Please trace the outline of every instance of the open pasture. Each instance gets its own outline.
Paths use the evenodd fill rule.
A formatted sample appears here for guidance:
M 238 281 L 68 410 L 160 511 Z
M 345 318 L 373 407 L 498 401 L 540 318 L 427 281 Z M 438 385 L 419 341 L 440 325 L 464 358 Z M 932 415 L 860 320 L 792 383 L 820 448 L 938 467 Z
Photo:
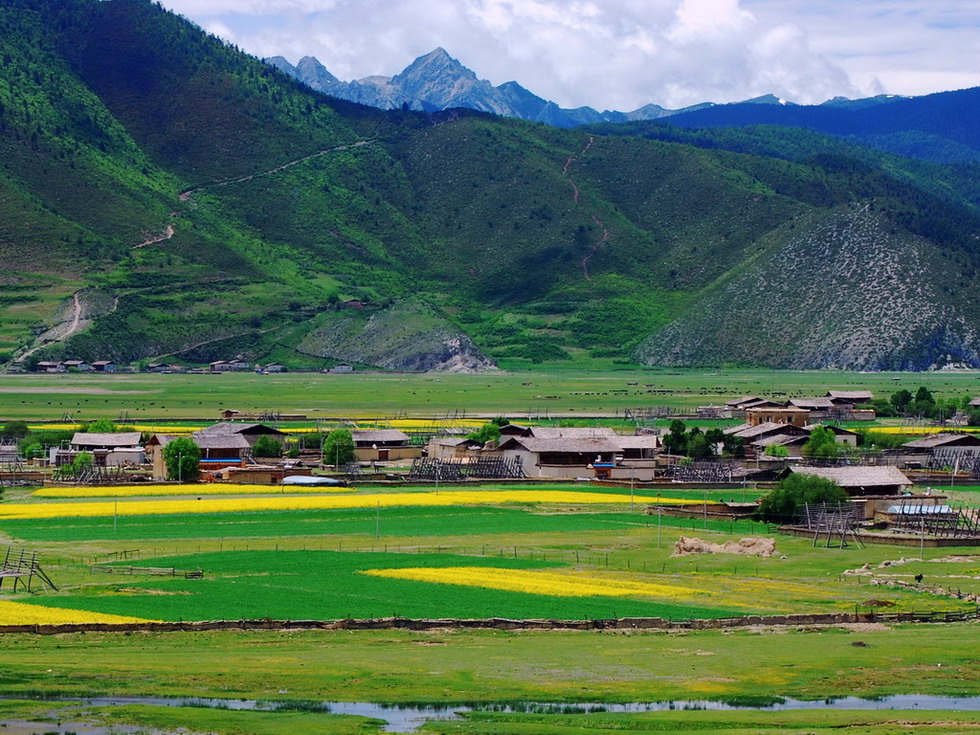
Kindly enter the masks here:
M 778 631 L 748 630 L 675 633 L 613 633 L 470 631 L 218 632 L 183 635 L 138 632 L 129 636 L 95 633 L 43 637 L 19 634 L 0 637 L 5 692 L 78 696 L 112 693 L 116 695 L 215 696 L 232 699 L 402 702 L 634 702 L 741 697 L 767 701 L 779 696 L 807 699 L 910 693 L 961 696 L 980 692 L 980 674 L 976 662 L 976 625 L 906 625 Z M 537 732 L 532 721 L 527 725 L 461 732 Z M 915 717 L 912 712 L 887 712 L 896 721 Z M 737 722 L 750 722 L 743 713 L 726 713 Z M 940 719 L 954 722 L 958 713 L 945 712 Z M 674 712 L 679 721 L 689 713 Z
M 902 387 L 913 391 L 922 384 L 941 397 L 980 393 L 980 375 L 975 371 L 916 373 L 857 373 L 838 371 L 791 371 L 720 369 L 629 369 L 593 372 L 551 369 L 537 372 L 466 374 L 408 374 L 358 373 L 346 375 L 309 373 L 262 375 L 247 373 L 207 375 L 118 374 L 0 375 L 0 419 L 58 420 L 68 413 L 77 421 L 124 416 L 137 425 L 151 425 L 159 419 L 215 420 L 224 408 L 250 413 L 274 411 L 305 414 L 312 419 L 349 418 L 364 419 L 447 416 L 473 419 L 473 415 L 614 416 L 626 409 L 656 405 L 689 408 L 751 394 L 784 396 L 821 395 L 829 389 L 868 389 L 885 398 Z

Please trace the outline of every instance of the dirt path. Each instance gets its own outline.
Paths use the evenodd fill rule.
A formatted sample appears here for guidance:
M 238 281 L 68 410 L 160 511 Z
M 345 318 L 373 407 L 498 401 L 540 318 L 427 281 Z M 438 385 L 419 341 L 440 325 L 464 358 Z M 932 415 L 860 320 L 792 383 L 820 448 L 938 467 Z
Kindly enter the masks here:
M 52 344 L 63 341 L 79 331 L 82 323 L 82 305 L 79 295 L 81 291 L 76 291 L 73 295 L 70 316 L 38 337 L 39 344 L 17 358 L 17 362 L 22 362 L 39 350 Z
M 168 224 L 162 235 L 154 237 L 149 237 L 147 233 L 144 232 L 144 236 L 149 238 L 134 246 L 133 249 L 137 249 L 163 242 L 172 238 L 175 233 L 175 229 L 172 224 Z M 175 212 L 170 215 L 175 217 Z
M 592 257 L 598 252 L 599 248 L 609 240 L 610 234 L 603 221 L 593 214 L 592 218 L 595 224 L 602 228 L 602 234 L 600 238 L 594 245 L 592 249 L 587 255 L 582 258 L 581 263 L 584 277 L 592 284 L 595 284 L 589 273 L 588 264 Z
M 256 334 L 263 334 L 284 328 L 282 326 L 278 326 L 254 331 L 247 331 L 210 339 L 190 345 L 180 350 L 155 356 L 149 359 L 157 361 L 187 352 L 209 344 L 239 337 L 255 335 Z
M 257 178 L 273 175 L 294 166 L 317 157 L 333 152 L 361 147 L 373 143 L 377 139 L 365 139 L 349 144 L 338 145 L 327 149 L 322 149 L 313 153 L 287 162 L 268 170 L 237 178 L 214 181 L 180 192 L 177 199 L 181 202 L 187 202 L 191 200 L 194 194 L 209 189 L 237 183 L 249 182 Z M 168 224 L 162 235 L 152 236 L 144 232 L 144 241 L 133 246 L 134 250 L 154 245 L 172 239 L 175 234 L 174 224 Z M 170 214 L 171 219 L 175 219 L 179 213 L 175 211 Z
M 233 184 L 249 182 L 257 178 L 273 175 L 296 165 L 333 152 L 358 148 L 376 142 L 377 139 L 365 139 L 353 143 L 340 145 L 320 150 L 306 156 L 292 160 L 266 171 L 235 178 L 210 182 L 184 191 L 179 194 L 179 201 L 185 202 L 191 199 L 194 194 L 211 188 L 215 188 Z
M 589 270 L 589 261 L 610 238 L 610 234 L 603 221 L 594 214 L 591 214 L 592 221 L 602 229 L 602 233 L 599 239 L 593 246 L 589 253 L 582 257 L 581 264 L 583 275 L 590 284 L 594 285 L 594 281 L 591 277 Z M 580 158 L 587 155 L 594 143 L 594 136 L 589 136 L 587 143 L 579 154 L 567 158 L 562 168 L 561 174 L 567 178 L 572 188 L 572 196 L 574 204 L 579 204 L 580 196 L 580 190 L 576 183 L 569 177 L 569 172 L 573 163 Z

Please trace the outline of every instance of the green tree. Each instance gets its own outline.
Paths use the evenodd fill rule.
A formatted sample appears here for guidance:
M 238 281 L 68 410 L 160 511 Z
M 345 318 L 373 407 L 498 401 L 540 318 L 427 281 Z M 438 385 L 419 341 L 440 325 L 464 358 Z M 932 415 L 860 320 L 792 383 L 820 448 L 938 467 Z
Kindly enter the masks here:
M 912 402 L 913 398 L 912 394 L 907 389 L 903 389 L 893 394 L 890 398 L 890 402 L 897 414 L 903 415 L 907 410 L 910 403 Z
M 674 419 L 669 426 L 669 433 L 664 438 L 663 443 L 669 454 L 678 455 L 686 455 L 688 439 L 685 433 L 686 429 L 684 422 L 678 419 Z
M 803 446 L 801 451 L 804 457 L 809 458 L 831 458 L 839 456 L 839 449 L 835 435 L 832 430 L 826 427 L 818 426 L 811 433 L 810 437 Z
M 830 503 L 842 503 L 847 501 L 849 496 L 836 482 L 819 477 L 798 473 L 792 473 L 778 483 L 777 487 L 762 499 L 756 515 L 760 519 L 767 522 L 782 523 L 791 523 L 796 519 L 797 513 L 805 504 Z
M 500 436 L 500 425 L 493 421 L 486 423 L 477 430 L 467 435 L 467 439 L 485 444 L 491 441 L 497 441 Z
M 186 482 L 193 482 L 199 480 L 200 470 L 201 448 L 189 437 L 178 437 L 165 446 L 163 450 L 164 461 L 166 466 L 168 479 Z
M 120 430 L 119 429 L 118 425 L 109 419 L 100 419 L 90 423 L 85 427 L 85 431 L 91 433 L 114 433 Z
M 912 402 L 909 407 L 909 412 L 914 415 L 919 415 L 927 417 L 932 417 L 936 412 L 936 400 L 930 391 L 923 386 L 920 386 L 917 391 Z
M 724 435 L 724 446 L 723 451 L 735 459 L 741 459 L 745 457 L 745 439 L 742 437 L 738 437 L 730 435 Z
M 72 461 L 70 466 L 74 474 L 78 475 L 92 467 L 93 463 L 93 456 L 91 453 L 83 451 L 76 455 L 76 456 Z
M 779 445 L 770 445 L 765 447 L 764 451 L 764 455 L 779 458 L 784 458 L 789 456 L 789 451 L 787 447 Z
M 893 403 L 882 398 L 878 398 L 873 400 L 872 399 L 870 406 L 874 410 L 877 417 L 882 418 L 897 416 L 897 411 Z
M 267 435 L 260 436 L 252 448 L 253 454 L 258 457 L 281 457 L 283 453 L 283 446 L 281 442 Z
M 714 446 L 708 441 L 707 437 L 699 428 L 695 427 L 688 434 L 686 438 L 686 455 L 694 459 L 703 459 L 713 456 L 714 452 Z
M 325 462 L 338 466 L 355 461 L 354 444 L 353 437 L 350 431 L 346 429 L 336 429 L 327 434 L 323 442 L 323 457 Z
M 30 431 L 28 424 L 23 421 L 8 421 L 3 427 L 0 433 L 4 437 L 20 439 L 28 435 Z
M 45 453 L 43 445 L 38 442 L 33 442 L 25 445 L 20 451 L 22 455 L 25 459 L 33 459 L 43 457 Z

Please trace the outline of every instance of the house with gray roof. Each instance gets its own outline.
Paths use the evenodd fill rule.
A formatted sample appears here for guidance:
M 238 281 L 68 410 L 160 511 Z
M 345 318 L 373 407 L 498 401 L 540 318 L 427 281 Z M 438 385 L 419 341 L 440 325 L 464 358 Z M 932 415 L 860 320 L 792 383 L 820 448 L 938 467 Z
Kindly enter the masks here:
M 620 436 L 611 431 L 606 435 L 580 436 L 555 436 L 548 438 L 511 436 L 502 439 L 496 451 L 508 459 L 520 459 L 525 472 L 528 476 L 574 479 L 579 478 L 648 481 L 655 476 L 660 438 L 654 435 Z
M 411 437 L 403 431 L 395 429 L 366 429 L 352 431 L 355 454 L 358 461 L 365 462 L 384 462 L 414 459 L 421 456 L 422 446 L 411 444 Z M 324 457 L 328 463 L 331 459 Z
M 881 495 L 888 496 L 899 495 L 914 483 L 896 467 L 888 466 L 811 467 L 805 466 L 794 467 L 786 471 L 798 474 L 820 477 L 838 483 L 849 495 L 856 496 Z

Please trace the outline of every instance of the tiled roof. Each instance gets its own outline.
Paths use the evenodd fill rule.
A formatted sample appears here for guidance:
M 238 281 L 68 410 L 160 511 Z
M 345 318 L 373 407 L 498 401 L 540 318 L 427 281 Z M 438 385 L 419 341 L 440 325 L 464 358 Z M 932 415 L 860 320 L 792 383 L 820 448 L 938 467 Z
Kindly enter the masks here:
M 140 432 L 91 433 L 81 432 L 76 432 L 71 441 L 72 446 L 93 447 L 131 447 L 140 445 L 141 436 Z

